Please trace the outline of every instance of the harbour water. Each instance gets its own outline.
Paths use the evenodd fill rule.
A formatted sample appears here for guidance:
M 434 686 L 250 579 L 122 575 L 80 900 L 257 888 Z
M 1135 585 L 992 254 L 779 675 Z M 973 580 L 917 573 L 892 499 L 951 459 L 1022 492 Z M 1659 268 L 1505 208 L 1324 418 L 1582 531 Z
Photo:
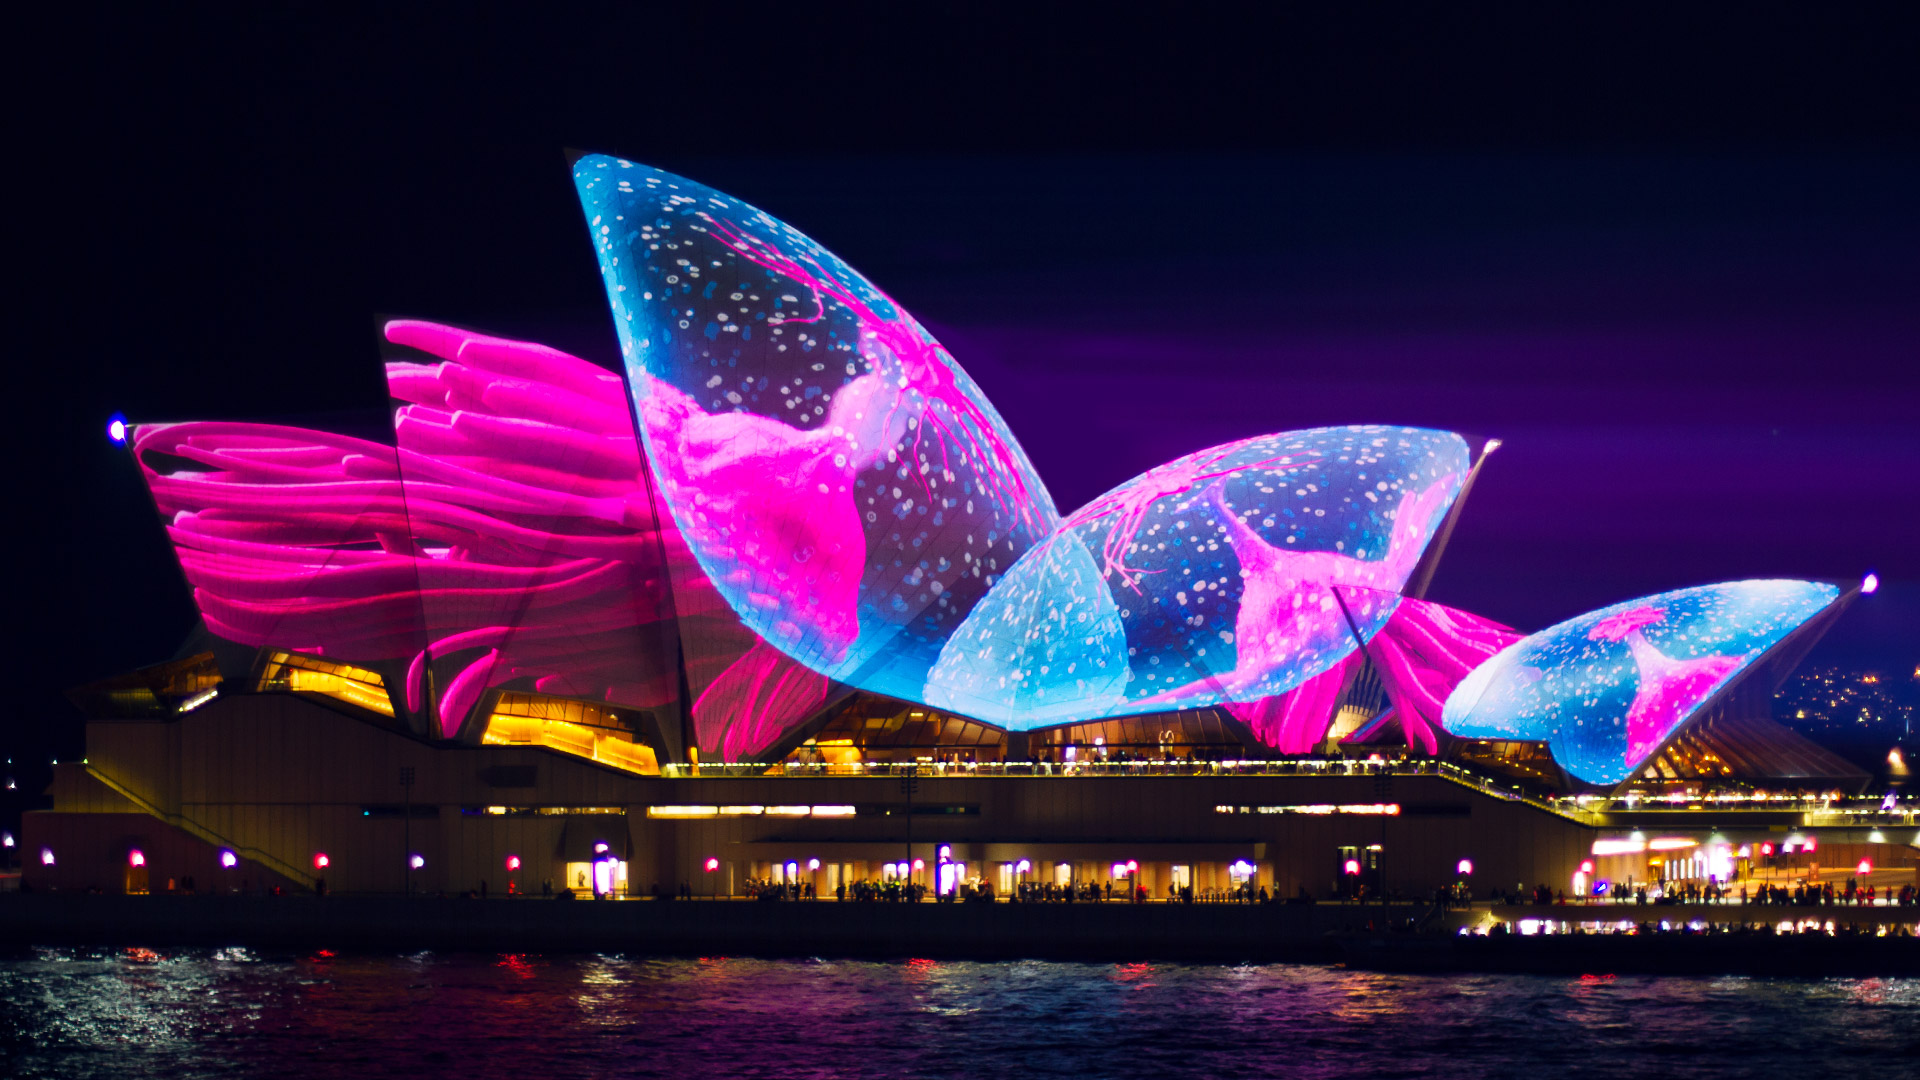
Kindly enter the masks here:
M 264 952 L 244 949 L 42 948 L 0 952 L 0 1074 L 12 1077 L 530 1077 L 1170 1077 L 1766 1076 L 1806 1073 L 1898 1077 L 1920 1075 L 1920 979 L 1777 979 L 1730 977 L 1383 975 L 1312 965 L 1248 966 L 1005 962 L 665 959 L 598 954 Z

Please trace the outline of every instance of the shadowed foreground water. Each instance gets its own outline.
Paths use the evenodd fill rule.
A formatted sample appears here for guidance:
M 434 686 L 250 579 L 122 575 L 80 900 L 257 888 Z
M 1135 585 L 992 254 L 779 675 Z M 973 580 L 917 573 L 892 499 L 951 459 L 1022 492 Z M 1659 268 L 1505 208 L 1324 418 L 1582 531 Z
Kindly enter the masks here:
M 1375 975 L 1311 966 L 1108 965 L 1034 962 L 874 962 L 646 959 L 607 955 L 271 955 L 242 950 L 39 949 L 0 956 L 0 1074 L 19 1077 L 364 1076 L 792 1076 L 1371 1076 L 1375 1077 L 1776 1076 L 1811 1068 L 1824 1075 L 1913 1076 L 1920 1057 L 1920 980 Z

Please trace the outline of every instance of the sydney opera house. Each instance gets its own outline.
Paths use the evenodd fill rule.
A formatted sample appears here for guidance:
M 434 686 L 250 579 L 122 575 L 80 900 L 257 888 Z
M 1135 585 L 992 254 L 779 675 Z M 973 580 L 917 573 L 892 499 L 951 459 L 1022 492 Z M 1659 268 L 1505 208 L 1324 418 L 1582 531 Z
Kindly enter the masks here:
M 820 245 L 768 214 L 685 178 L 593 154 L 573 166 L 625 366 L 615 372 L 544 346 L 418 320 L 385 324 L 390 440 L 258 422 L 197 421 L 116 426 L 164 524 L 202 625 L 176 659 L 72 691 L 87 720 L 87 760 L 58 767 L 51 810 L 29 814 L 23 839 L 30 887 L 142 891 L 175 888 L 726 896 L 765 880 L 804 882 L 823 897 L 855 882 L 912 879 L 932 889 L 1113 882 L 1155 897 L 1249 886 L 1288 896 L 1546 885 L 1578 893 L 1604 880 L 1728 879 L 1816 850 L 1834 864 L 1902 858 L 1849 810 L 1869 776 L 1769 719 L 1773 689 L 1870 581 L 1738 580 L 1627 600 L 1530 634 L 1423 598 L 1456 516 L 1495 443 L 1437 430 L 1365 425 L 1284 432 L 1193 451 L 1063 515 L 1002 418 L 948 352 L 884 293 Z

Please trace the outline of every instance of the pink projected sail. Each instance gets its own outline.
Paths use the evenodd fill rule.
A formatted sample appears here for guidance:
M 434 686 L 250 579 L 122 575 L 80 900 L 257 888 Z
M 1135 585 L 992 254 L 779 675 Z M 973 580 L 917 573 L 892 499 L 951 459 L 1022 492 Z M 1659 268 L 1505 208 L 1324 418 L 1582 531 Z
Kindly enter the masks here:
M 1341 694 L 1351 676 L 1362 664 L 1362 656 L 1356 652 L 1349 654 L 1326 670 L 1287 692 L 1246 702 L 1228 702 L 1223 705 L 1230 714 L 1248 725 L 1257 740 L 1263 745 L 1288 754 L 1310 753 L 1325 736 Z
M 413 533 L 423 612 L 441 733 L 453 736 L 483 693 L 516 680 L 531 680 L 533 690 L 640 708 L 667 706 L 678 694 L 670 659 L 673 607 L 667 592 L 664 556 L 619 378 L 583 360 L 531 343 L 487 337 L 424 322 L 394 321 L 386 327 L 387 338 L 438 362 L 389 361 L 387 368 L 403 487 Z
M 143 425 L 133 429 L 132 445 L 207 628 L 221 637 L 252 646 L 269 646 L 361 663 L 407 658 L 424 646 L 410 530 L 394 448 L 321 431 L 267 424 L 195 422 Z
M 1403 598 L 1381 631 L 1367 643 L 1367 652 L 1387 693 L 1409 747 L 1437 754 L 1442 712 L 1447 697 L 1471 671 L 1499 651 L 1524 638 L 1518 631 L 1482 617 L 1427 601 Z M 1366 591 L 1341 588 L 1341 598 L 1350 604 L 1364 598 Z

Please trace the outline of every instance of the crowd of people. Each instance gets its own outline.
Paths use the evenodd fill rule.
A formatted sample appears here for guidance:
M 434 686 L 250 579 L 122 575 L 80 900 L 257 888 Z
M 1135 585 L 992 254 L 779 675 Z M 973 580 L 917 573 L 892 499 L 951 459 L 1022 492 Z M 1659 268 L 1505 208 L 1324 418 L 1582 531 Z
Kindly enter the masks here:
M 1766 884 L 1760 884 L 1750 896 L 1744 884 L 1740 891 L 1741 902 L 1768 905 L 1815 906 L 1873 906 L 1883 900 L 1890 906 L 1920 906 L 1920 889 L 1913 885 L 1905 885 L 1896 890 L 1890 885 L 1883 890 L 1873 885 L 1860 886 L 1857 879 L 1850 877 L 1839 889 L 1831 881 L 1820 885 L 1801 883 L 1791 888 Z
M 1594 899 L 1638 906 L 1710 903 L 1715 904 L 1815 906 L 1872 906 L 1882 903 L 1891 906 L 1920 906 L 1920 887 L 1906 885 L 1899 888 L 1861 885 L 1856 878 L 1848 878 L 1844 884 L 1803 882 L 1788 886 L 1765 883 L 1744 883 L 1739 886 L 1696 881 L 1643 883 L 1618 882 L 1609 884 Z M 1489 898 L 1495 903 L 1509 906 L 1567 904 L 1567 895 L 1544 884 L 1535 886 L 1530 892 L 1517 888 L 1512 894 L 1495 887 Z
M 1718 922 L 1696 925 L 1684 922 L 1656 924 L 1647 920 L 1638 923 L 1614 924 L 1603 923 L 1597 926 L 1566 925 L 1559 933 L 1576 936 L 1585 934 L 1690 937 L 1708 937 L 1718 935 L 1769 937 L 1790 934 L 1812 936 L 1912 938 L 1912 927 L 1904 923 L 1890 925 L 1846 923 L 1824 925 L 1816 921 L 1800 924 L 1789 930 L 1768 922 Z M 1488 927 L 1483 936 L 1500 937 L 1522 933 L 1503 921 Z

